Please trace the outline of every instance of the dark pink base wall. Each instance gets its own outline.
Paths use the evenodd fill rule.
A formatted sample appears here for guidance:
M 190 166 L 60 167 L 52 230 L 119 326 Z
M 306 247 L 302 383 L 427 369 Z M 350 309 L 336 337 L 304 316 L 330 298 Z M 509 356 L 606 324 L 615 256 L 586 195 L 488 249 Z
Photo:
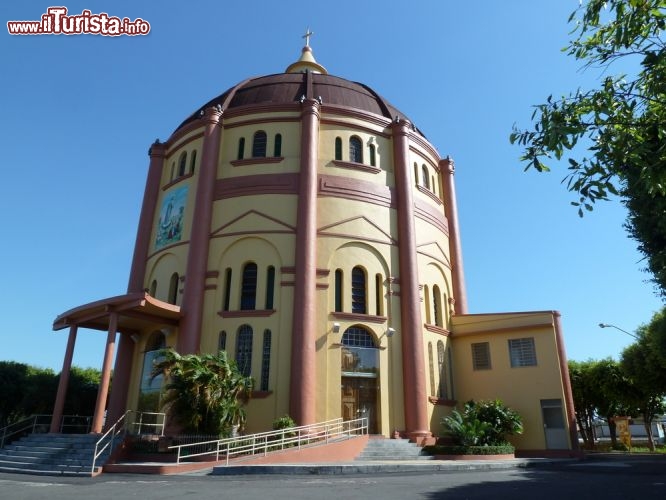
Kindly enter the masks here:
M 304 448 L 300 450 L 296 448 L 278 452 L 270 453 L 266 456 L 259 456 L 255 458 L 242 460 L 242 465 L 277 464 L 284 463 L 288 463 L 292 464 L 297 463 L 330 463 L 352 461 L 359 455 L 368 443 L 368 436 L 366 435 L 323 446 L 317 446 L 309 448 Z

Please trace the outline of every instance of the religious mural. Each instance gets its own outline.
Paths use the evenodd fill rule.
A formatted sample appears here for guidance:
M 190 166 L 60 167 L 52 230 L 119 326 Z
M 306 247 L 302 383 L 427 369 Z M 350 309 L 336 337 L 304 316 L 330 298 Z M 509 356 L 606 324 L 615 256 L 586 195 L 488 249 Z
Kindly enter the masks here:
M 181 240 L 183 225 L 184 212 L 187 199 L 188 187 L 184 186 L 172 191 L 164 198 L 160 212 L 155 247 L 157 249 Z

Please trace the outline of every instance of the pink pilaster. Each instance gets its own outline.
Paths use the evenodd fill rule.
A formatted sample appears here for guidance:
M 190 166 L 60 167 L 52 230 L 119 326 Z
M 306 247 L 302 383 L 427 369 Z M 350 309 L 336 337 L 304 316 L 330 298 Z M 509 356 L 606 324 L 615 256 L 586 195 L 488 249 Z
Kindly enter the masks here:
M 67 391 L 72 362 L 78 327 L 73 324 L 70 328 L 64 361 L 60 375 L 56 398 L 54 405 L 53 413 L 49 432 L 54 433 L 59 432 Z
M 200 346 L 203 309 L 204 305 L 206 272 L 208 267 L 209 243 L 213 208 L 215 182 L 217 177 L 217 170 L 221 137 L 221 129 L 219 125 L 222 114 L 221 108 L 211 108 L 206 109 L 202 118 L 205 124 L 201 163 L 198 177 L 195 203 L 185 278 L 184 291 L 181 308 L 183 314 L 177 344 L 177 351 L 183 354 L 199 352 Z
M 166 150 L 166 145 L 156 142 L 149 149 L 150 162 L 138 227 L 128 285 L 128 293 L 141 292 L 145 289 L 144 279 L 145 281 L 146 261 L 150 246 L 150 238 L 152 231 L 159 194 L 160 184 Z
M 427 397 L 424 352 L 422 336 L 422 325 L 418 275 L 414 205 L 413 194 L 414 184 L 409 166 L 409 123 L 403 120 L 392 123 L 394 165 L 397 202 L 398 241 L 400 280 L 401 328 L 399 333 L 402 341 L 403 381 L 406 431 L 411 438 L 430 437 L 427 413 Z
M 109 314 L 109 326 L 103 363 L 100 384 L 97 396 L 91 429 L 91 433 L 101 433 L 103 424 L 107 398 L 111 376 L 112 363 L 114 353 L 116 332 L 117 332 L 118 314 L 113 312 Z
M 109 403 L 106 422 L 107 427 L 114 423 L 125 413 L 128 391 L 130 383 L 131 372 L 135 343 L 130 334 L 125 333 L 121 333 L 120 336 L 115 365 L 113 372 L 113 382 L 109 399 Z
M 316 282 L 317 166 L 319 129 L 319 103 L 311 98 L 303 101 L 301 119 L 301 157 L 296 232 L 294 300 L 291 363 L 290 394 L 290 414 L 300 426 L 315 423 L 315 378 L 316 374 L 315 355 L 316 304 L 315 300 Z
M 454 178 L 455 167 L 453 160 L 448 158 L 440 160 L 442 192 L 444 193 L 444 204 L 449 226 L 449 237 L 450 255 L 452 266 L 453 293 L 455 301 L 455 310 L 456 314 L 468 314 L 467 300 L 461 244 L 457 211 L 457 205 Z
M 569 428 L 571 446 L 573 450 L 579 450 L 579 445 L 575 412 L 571 382 L 569 376 L 568 363 L 565 349 L 561 323 L 561 316 L 559 312 L 553 311 L 558 356 L 566 407 L 566 416 Z

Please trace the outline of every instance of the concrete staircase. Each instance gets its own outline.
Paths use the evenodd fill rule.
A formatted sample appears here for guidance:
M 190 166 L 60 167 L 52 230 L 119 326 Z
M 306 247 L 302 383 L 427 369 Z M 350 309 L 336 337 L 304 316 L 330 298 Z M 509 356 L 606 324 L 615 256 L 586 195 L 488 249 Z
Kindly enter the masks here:
M 371 437 L 368 441 L 367 445 L 360 455 L 356 457 L 355 461 L 401 461 L 424 460 L 433 460 L 432 456 L 422 454 L 422 448 L 406 439 L 390 439 L 378 437 Z
M 93 471 L 92 466 L 96 443 L 100 436 L 93 434 L 31 434 L 0 449 L 0 472 L 18 473 L 38 475 L 79 476 L 90 477 L 99 473 L 102 467 L 109 457 L 110 450 L 106 450 L 97 460 Z

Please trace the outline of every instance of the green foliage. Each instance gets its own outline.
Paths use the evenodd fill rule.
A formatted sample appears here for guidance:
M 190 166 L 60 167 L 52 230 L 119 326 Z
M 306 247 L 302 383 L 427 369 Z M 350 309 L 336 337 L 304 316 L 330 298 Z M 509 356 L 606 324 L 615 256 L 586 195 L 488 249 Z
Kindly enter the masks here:
M 296 427 L 296 423 L 289 415 L 285 415 L 278 418 L 273 421 L 272 428 L 275 430 L 279 430 L 291 428 Z
M 436 445 L 424 447 L 424 453 L 431 455 L 507 455 L 515 453 L 515 449 L 512 445 L 506 444 L 505 445 L 491 446 L 448 446 Z
M 522 160 L 531 168 L 541 172 L 550 170 L 548 163 L 566 158 L 569 169 L 563 180 L 569 190 L 577 195 L 572 204 L 577 207 L 580 216 L 593 209 L 596 201 L 609 199 L 610 195 L 620 195 L 629 211 L 626 227 L 647 259 L 647 265 L 661 294 L 666 295 L 666 167 L 666 55 L 662 35 L 666 21 L 666 2 L 662 0 L 586 0 L 571 16 L 569 21 L 574 23 L 574 38 L 564 50 L 589 68 L 599 69 L 601 73 L 598 88 L 576 91 L 559 98 L 549 96 L 544 104 L 537 105 L 532 116 L 533 128 L 524 130 L 514 127 L 509 140 L 523 148 Z M 624 68 L 637 68 L 630 74 L 611 75 L 619 60 Z
M 459 444 L 466 447 L 473 446 L 498 446 L 506 444 L 506 436 L 523 433 L 522 419 L 518 413 L 504 405 L 500 400 L 475 402 L 471 400 L 465 404 L 463 411 L 453 410 L 450 416 L 442 418 L 442 423 L 449 432 Z
M 220 351 L 215 354 L 193 354 L 181 355 L 171 349 L 164 349 L 155 364 L 152 373 L 153 378 L 163 373 L 166 383 L 161 404 L 182 427 L 185 432 L 222 435 L 229 435 L 235 425 L 242 429 L 246 421 L 246 414 L 243 406 L 250 396 L 253 386 L 253 379 L 242 375 L 233 360 L 229 360 L 226 351 Z

